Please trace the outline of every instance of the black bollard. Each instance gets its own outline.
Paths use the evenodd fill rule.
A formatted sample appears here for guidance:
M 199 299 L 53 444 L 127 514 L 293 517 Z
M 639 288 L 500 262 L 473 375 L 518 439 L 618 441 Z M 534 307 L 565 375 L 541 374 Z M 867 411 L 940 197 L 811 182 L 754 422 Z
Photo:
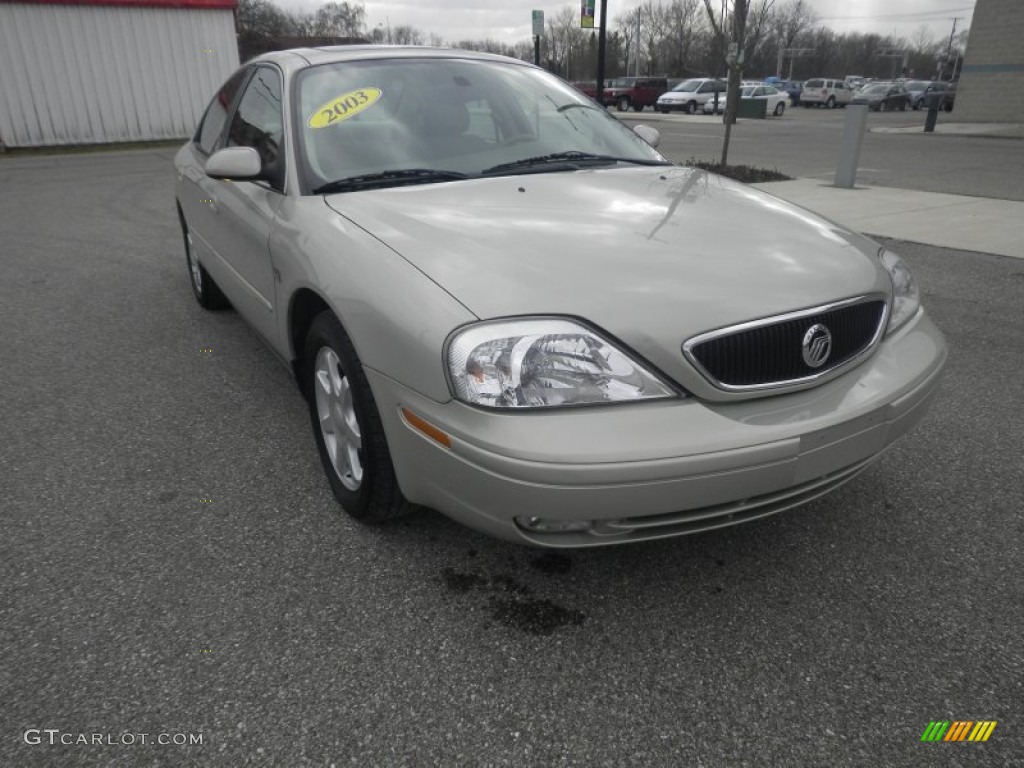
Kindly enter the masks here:
M 933 132 L 936 124 L 939 110 L 938 105 L 938 100 L 933 93 L 928 98 L 928 109 L 924 131 L 927 132 Z

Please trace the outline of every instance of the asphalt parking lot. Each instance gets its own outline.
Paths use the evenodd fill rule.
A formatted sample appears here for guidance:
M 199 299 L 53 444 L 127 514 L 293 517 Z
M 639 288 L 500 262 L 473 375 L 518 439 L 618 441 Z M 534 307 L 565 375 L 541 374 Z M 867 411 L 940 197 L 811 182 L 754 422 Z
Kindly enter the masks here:
M 859 164 L 857 184 L 903 188 L 1024 201 L 1024 174 L 1009 170 L 1024 168 L 1024 143 L 1021 139 L 959 136 L 923 132 L 927 111 L 869 113 Z M 731 134 L 729 164 L 743 164 L 778 170 L 790 176 L 832 180 L 840 154 L 846 109 L 789 108 L 782 117 L 738 121 Z M 672 114 L 665 115 L 646 109 L 640 113 L 611 113 L 630 124 L 645 123 L 657 128 L 661 134 L 660 151 L 676 162 L 720 159 L 723 129 L 721 116 Z M 920 127 L 920 132 L 886 134 L 875 129 Z M 956 122 L 957 112 L 940 114 L 939 123 Z
M 567 554 L 543 553 L 484 538 L 429 511 L 387 529 L 360 527 L 338 512 L 319 466 L 303 403 L 287 373 L 235 313 L 206 314 L 191 298 L 174 210 L 170 149 L 0 159 L 0 403 L 0 766 L 183 765 L 803 766 L 1020 765 L 1024 749 L 1024 561 L 1024 376 L 1024 261 L 895 242 L 922 282 L 926 305 L 952 348 L 943 389 L 920 427 L 854 482 L 807 508 L 737 528 L 659 543 Z M 26 744 L 30 728 L 72 734 L 202 734 L 202 745 Z M 921 743 L 930 720 L 998 720 L 987 743 Z

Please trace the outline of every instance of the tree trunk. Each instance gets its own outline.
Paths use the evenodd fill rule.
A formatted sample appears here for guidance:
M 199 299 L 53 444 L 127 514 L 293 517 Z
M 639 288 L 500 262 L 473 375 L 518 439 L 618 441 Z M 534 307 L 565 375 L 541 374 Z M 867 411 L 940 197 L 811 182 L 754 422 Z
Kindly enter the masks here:
M 728 56 L 729 70 L 726 111 L 724 116 L 725 128 L 721 161 L 722 166 L 727 165 L 731 130 L 735 117 L 738 105 L 745 44 L 745 31 L 748 9 L 748 0 L 735 0 L 734 11 L 732 21 L 733 26 L 731 40 L 736 46 L 736 60 Z

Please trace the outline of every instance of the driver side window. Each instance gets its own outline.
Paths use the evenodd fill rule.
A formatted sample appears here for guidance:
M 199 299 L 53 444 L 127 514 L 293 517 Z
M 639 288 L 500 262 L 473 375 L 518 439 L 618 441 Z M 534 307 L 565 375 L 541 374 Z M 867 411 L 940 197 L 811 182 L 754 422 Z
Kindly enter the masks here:
M 281 80 L 277 71 L 263 65 L 256 70 L 244 92 L 232 119 L 227 138 L 227 146 L 240 146 L 251 147 L 257 150 L 272 187 L 282 191 L 284 178 L 283 133 L 283 116 L 281 98 Z
M 247 67 L 236 71 L 216 94 L 204 114 L 195 138 L 195 142 L 202 153 L 209 156 L 216 148 L 218 141 L 222 133 L 228 112 L 240 88 L 251 70 Z

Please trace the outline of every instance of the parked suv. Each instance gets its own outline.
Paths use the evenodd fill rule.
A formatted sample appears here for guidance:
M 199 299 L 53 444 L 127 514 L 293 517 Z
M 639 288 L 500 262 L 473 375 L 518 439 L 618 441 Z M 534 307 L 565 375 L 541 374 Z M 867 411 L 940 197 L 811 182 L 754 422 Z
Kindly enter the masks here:
M 839 106 L 845 106 L 852 100 L 853 90 L 850 85 L 843 80 L 820 78 L 816 78 L 805 81 L 800 97 L 801 103 L 804 107 L 822 105 L 829 109 Z
M 917 111 L 928 104 L 927 98 L 932 94 L 943 96 L 950 90 L 950 83 L 939 81 L 918 81 L 907 81 L 902 84 L 910 94 L 912 99 L 912 108 Z
M 660 94 L 664 93 L 668 88 L 667 79 L 663 77 L 624 77 L 611 80 L 606 87 L 603 94 L 603 102 L 606 106 L 615 105 L 618 111 L 625 111 L 631 108 L 635 111 L 642 111 L 645 106 L 654 106 Z
M 719 99 L 724 101 L 724 94 L 727 89 L 727 83 L 722 80 L 707 78 L 696 78 L 683 81 L 657 98 L 656 110 L 665 113 L 674 110 L 681 110 L 693 115 L 708 102 L 713 100 L 716 92 L 720 94 Z

